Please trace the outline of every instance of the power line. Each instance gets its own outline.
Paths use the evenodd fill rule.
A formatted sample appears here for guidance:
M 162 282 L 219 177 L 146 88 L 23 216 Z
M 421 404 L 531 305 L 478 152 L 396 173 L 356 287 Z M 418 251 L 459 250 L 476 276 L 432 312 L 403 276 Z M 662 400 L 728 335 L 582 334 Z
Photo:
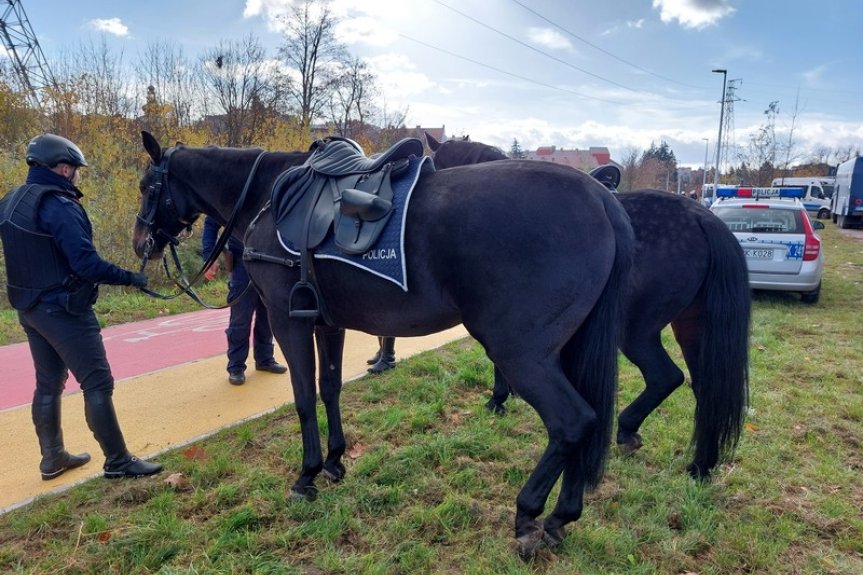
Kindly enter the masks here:
M 594 44 L 544 16 L 533 9 L 527 6 L 518 0 L 512 0 L 513 2 L 542 20 L 564 32 L 568 35 L 616 60 L 651 76 L 668 82 L 695 89 L 702 90 L 705 88 L 684 83 L 661 75 L 620 57 L 601 47 Z
M 542 55 L 575 70 L 602 81 L 633 92 L 640 92 L 640 91 L 574 65 L 564 60 L 546 52 L 528 44 L 465 13 L 439 0 L 432 0 L 436 3 L 487 29 L 492 31 L 518 44 Z
M 626 105 L 625 102 L 606 99 L 588 95 L 565 88 L 548 84 L 517 74 L 496 67 L 450 51 L 403 34 L 399 33 L 400 37 L 445 54 L 480 66 L 511 77 L 543 87 L 568 93 L 583 98 L 618 105 Z

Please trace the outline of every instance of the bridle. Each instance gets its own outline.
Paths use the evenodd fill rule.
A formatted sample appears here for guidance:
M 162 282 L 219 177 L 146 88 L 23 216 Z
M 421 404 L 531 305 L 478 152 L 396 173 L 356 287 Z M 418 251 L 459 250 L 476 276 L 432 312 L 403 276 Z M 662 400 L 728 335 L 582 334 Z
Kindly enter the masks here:
M 245 290 L 235 298 L 223 305 L 215 306 L 205 303 L 195 291 L 193 286 L 198 283 L 213 263 L 217 260 L 230 237 L 259 166 L 266 152 L 262 151 L 257 157 L 246 180 L 244 187 L 231 214 L 223 228 L 210 255 L 190 281 L 186 278 L 176 247 L 185 239 L 191 236 L 194 220 L 188 221 L 178 212 L 177 205 L 168 184 L 170 160 L 177 147 L 171 147 L 163 153 L 158 166 L 151 162 L 151 168 L 158 176 L 154 183 L 150 184 L 146 191 L 148 199 L 143 213 L 136 214 L 136 218 L 147 230 L 140 271 L 144 271 L 156 244 L 156 238 L 164 238 L 166 246 L 169 246 L 176 273 L 171 273 L 166 254 L 163 251 L 163 267 L 167 275 L 179 289 L 171 294 L 163 294 L 143 287 L 139 289 L 148 296 L 166 300 L 173 299 L 186 293 L 198 304 L 209 309 L 222 309 L 231 305 L 244 295 Z M 168 211 L 174 220 L 182 225 L 181 232 L 174 235 L 157 226 L 156 220 L 161 206 Z

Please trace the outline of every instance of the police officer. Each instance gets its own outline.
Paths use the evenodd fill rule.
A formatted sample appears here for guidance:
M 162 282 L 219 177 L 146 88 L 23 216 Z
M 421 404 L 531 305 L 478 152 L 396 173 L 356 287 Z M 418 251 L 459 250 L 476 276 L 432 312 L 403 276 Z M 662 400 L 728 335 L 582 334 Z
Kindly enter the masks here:
M 43 480 L 56 478 L 66 471 L 86 464 L 91 459 L 88 453 L 73 455 L 65 450 L 61 425 L 61 398 L 70 369 L 83 390 L 86 421 L 105 455 L 104 474 L 106 478 L 140 477 L 160 472 L 162 465 L 139 460 L 128 452 L 117 418 L 112 399 L 114 382 L 102 340 L 100 327 L 92 306 L 98 295 L 98 284 L 145 286 L 148 280 L 144 274 L 128 271 L 106 261 L 99 256 L 92 242 L 92 226 L 81 203 L 82 194 L 77 187 L 81 168 L 88 164 L 79 147 L 65 138 L 49 133 L 32 138 L 27 147 L 25 160 L 30 167 L 26 182 L 0 199 L 0 229 L 5 257 L 8 301 L 18 312 L 19 320 L 26 334 L 36 371 L 36 385 L 32 406 L 32 416 L 42 455 L 40 470 Z
M 249 285 L 250 279 L 242 260 L 243 244 L 233 237 L 228 240 L 227 246 L 233 263 L 230 272 L 228 300 L 233 303 L 230 309 L 229 325 L 226 331 L 228 348 L 227 353 L 228 362 L 227 367 L 229 384 L 242 386 L 246 380 L 245 372 L 250 346 L 250 334 L 253 340 L 253 354 L 256 370 L 277 374 L 287 373 L 287 367 L 277 362 L 274 357 L 273 337 L 266 307 L 256 290 Z M 207 261 L 215 247 L 220 226 L 214 218 L 206 216 L 202 236 L 202 257 Z

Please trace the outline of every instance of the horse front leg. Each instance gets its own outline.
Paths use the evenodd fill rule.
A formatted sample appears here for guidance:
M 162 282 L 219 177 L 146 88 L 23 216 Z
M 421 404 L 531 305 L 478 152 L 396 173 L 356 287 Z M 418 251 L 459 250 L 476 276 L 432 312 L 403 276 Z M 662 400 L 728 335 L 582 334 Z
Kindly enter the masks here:
M 303 459 L 301 473 L 292 487 L 292 495 L 312 500 L 317 496 L 317 489 L 314 484 L 315 479 L 322 469 L 322 455 L 316 410 L 315 361 L 314 352 L 313 321 L 292 319 L 285 322 L 271 322 L 275 335 L 288 362 L 296 409 L 300 423 L 303 449 Z
M 344 329 L 325 326 L 319 326 L 314 329 L 318 352 L 319 381 L 320 395 L 325 407 L 328 424 L 328 449 L 326 458 L 323 464 L 323 474 L 326 479 L 336 482 L 341 481 L 345 474 L 345 468 L 341 461 L 346 449 L 346 445 L 341 418 L 340 407 L 340 395 L 343 383 L 342 368 L 345 333 Z

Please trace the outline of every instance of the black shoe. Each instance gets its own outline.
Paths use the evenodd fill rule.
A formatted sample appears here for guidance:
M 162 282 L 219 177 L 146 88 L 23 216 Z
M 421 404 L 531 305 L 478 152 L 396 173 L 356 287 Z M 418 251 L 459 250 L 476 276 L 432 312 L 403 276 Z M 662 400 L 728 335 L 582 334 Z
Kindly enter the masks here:
M 275 361 L 271 363 L 256 365 L 256 371 L 263 371 L 276 374 L 283 374 L 287 372 L 288 368 L 285 366 Z
M 382 359 L 367 369 L 368 372 L 374 374 L 378 374 L 393 368 L 396 366 L 396 362 Z
M 73 455 L 63 450 L 61 454 L 48 460 L 45 457 L 40 464 L 40 471 L 43 480 L 47 481 L 58 477 L 67 471 L 84 465 L 92 459 L 88 453 L 82 453 L 78 455 Z
M 243 370 L 233 371 L 229 372 L 229 377 L 228 379 L 230 384 L 239 386 L 244 384 L 246 380 L 245 374 Z
M 128 460 L 122 462 L 117 464 L 106 464 L 104 468 L 104 477 L 108 479 L 137 478 L 152 475 L 160 472 L 163 468 L 162 464 L 154 463 L 149 463 L 131 455 Z

